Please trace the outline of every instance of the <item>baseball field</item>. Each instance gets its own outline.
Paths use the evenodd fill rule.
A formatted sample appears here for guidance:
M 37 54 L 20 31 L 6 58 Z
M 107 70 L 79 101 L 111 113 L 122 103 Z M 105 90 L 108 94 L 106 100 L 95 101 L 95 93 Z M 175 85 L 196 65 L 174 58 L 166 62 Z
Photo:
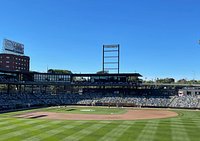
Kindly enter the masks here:
M 18 141 L 16 140 L 32 141 L 49 140 L 53 141 L 57 140 L 68 141 L 76 141 L 80 140 L 85 141 L 124 141 L 200 141 L 200 112 L 195 110 L 186 110 L 152 109 L 115 108 L 99 107 L 48 107 L 50 108 L 45 108 L 15 112 L 0 114 L 0 140 L 5 140 Z

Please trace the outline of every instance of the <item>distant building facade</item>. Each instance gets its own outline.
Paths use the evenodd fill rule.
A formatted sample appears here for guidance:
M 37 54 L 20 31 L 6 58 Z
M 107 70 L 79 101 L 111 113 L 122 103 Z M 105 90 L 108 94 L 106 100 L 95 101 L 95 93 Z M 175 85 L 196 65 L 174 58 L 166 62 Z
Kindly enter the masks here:
M 4 39 L 3 44 L 3 51 L 4 52 L 0 53 L 0 69 L 14 71 L 29 71 L 30 67 L 30 57 L 24 55 L 24 45 L 20 43 L 6 39 Z
M 10 54 L 1 53 L 0 56 L 0 69 L 7 70 L 11 70 L 11 71 L 15 70 L 24 71 L 29 71 L 30 67 L 30 57 L 26 56 L 22 56 L 18 55 Z
M 200 95 L 200 88 L 192 87 L 184 87 L 186 88 L 179 89 L 178 94 L 179 96 L 190 95 Z

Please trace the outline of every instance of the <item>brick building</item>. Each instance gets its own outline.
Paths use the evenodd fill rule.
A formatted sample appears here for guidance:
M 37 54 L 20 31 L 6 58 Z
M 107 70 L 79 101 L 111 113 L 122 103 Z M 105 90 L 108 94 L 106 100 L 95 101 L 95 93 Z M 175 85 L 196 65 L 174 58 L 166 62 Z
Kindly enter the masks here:
M 16 70 L 25 71 L 29 71 L 30 65 L 29 66 L 30 62 L 30 57 L 26 56 L 23 56 L 12 54 L 1 53 L 0 56 L 0 69 L 9 70 Z
M 20 43 L 11 40 L 5 39 L 3 41 L 3 51 L 4 52 L 0 53 L 0 68 L 1 70 L 16 71 L 29 71 L 30 65 L 30 57 L 24 55 L 24 45 Z

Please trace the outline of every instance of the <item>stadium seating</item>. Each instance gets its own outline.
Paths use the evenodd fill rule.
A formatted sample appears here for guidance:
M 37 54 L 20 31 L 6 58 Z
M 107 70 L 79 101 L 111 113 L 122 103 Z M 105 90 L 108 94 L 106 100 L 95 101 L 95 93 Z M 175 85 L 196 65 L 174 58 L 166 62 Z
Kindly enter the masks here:
M 198 96 L 199 95 L 187 95 L 181 96 L 173 95 L 175 96 L 163 95 L 160 96 L 156 95 L 141 95 L 121 94 L 107 93 L 102 94 L 101 92 L 97 92 L 95 93 L 71 94 L 60 94 L 54 95 L 56 94 L 32 93 L 22 93 L 18 94 L 14 93 L 9 94 L 3 93 L 0 94 L 0 110 L 2 110 L 24 108 L 39 106 L 45 106 L 66 105 L 72 105 L 76 104 L 81 105 L 115 105 L 121 104 L 130 105 L 149 107 L 167 107 L 188 108 L 200 108 L 200 100 Z
M 173 101 L 170 105 L 170 107 L 174 107 L 189 108 L 198 108 L 199 101 L 198 96 L 194 95 L 185 95 L 183 96 L 175 96 Z

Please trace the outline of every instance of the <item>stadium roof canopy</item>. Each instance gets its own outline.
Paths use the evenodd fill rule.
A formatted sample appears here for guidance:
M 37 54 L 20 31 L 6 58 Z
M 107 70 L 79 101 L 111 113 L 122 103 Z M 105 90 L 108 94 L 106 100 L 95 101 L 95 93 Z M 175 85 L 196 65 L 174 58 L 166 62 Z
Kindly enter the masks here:
M 67 75 L 71 75 L 72 77 L 75 76 L 85 77 L 94 76 L 129 76 L 142 77 L 142 75 L 138 73 L 118 73 L 120 74 L 116 73 L 101 74 L 91 73 L 82 73 L 80 74 L 64 74 Z M 21 74 L 19 73 L 27 74 L 31 73 L 40 74 L 47 74 L 52 75 L 50 74 L 55 75 L 62 75 L 60 74 L 44 73 L 37 72 L 33 72 L 29 71 L 31 72 L 23 71 L 12 71 L 8 70 L 0 69 L 0 73 L 10 73 Z
M 131 76 L 142 77 L 142 75 L 138 73 L 112 73 L 108 74 L 110 73 L 106 74 L 97 74 L 89 73 L 87 74 L 72 74 L 72 76 L 86 76 L 84 77 L 89 76 Z

